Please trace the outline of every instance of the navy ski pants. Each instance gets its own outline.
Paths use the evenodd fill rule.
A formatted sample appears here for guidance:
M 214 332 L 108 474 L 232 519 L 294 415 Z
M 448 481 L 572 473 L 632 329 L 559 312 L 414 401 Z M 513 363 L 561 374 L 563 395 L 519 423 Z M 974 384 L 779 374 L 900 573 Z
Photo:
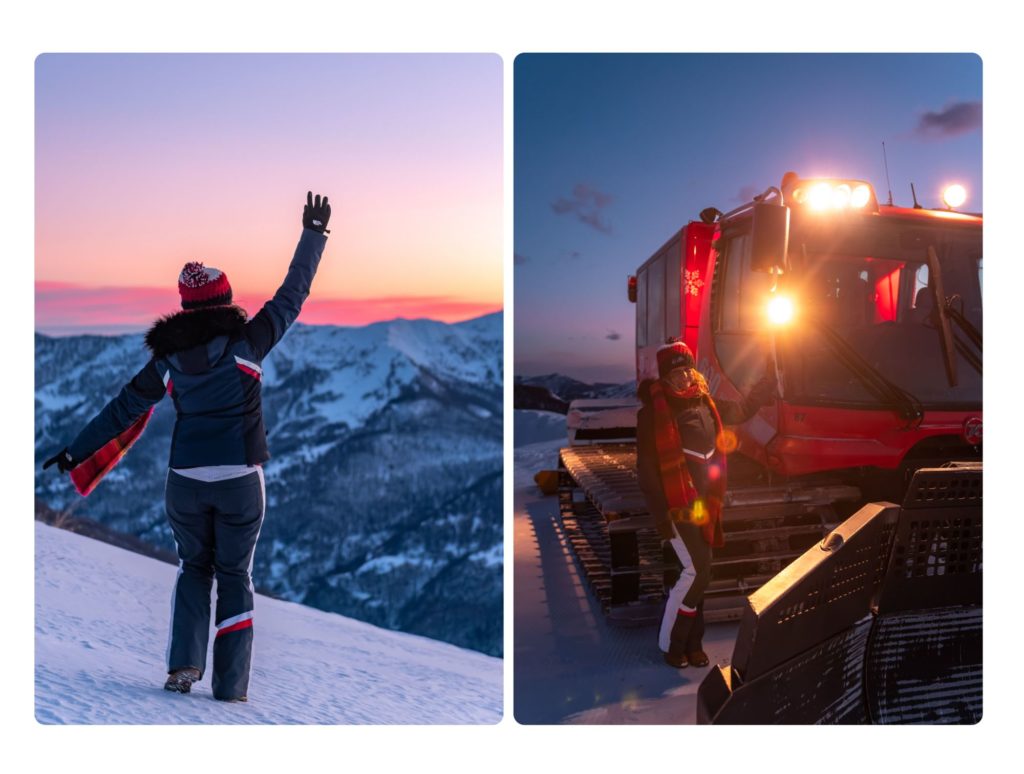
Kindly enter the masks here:
M 168 673 L 189 666 L 205 673 L 210 627 L 211 593 L 214 577 L 217 584 L 212 690 L 216 699 L 235 699 L 247 696 L 253 635 L 253 588 L 250 575 L 255 548 L 265 511 L 265 494 L 262 470 L 258 468 L 250 475 L 214 482 L 199 481 L 169 471 L 166 489 L 166 508 L 181 562 L 172 598 L 171 625 L 167 657 Z

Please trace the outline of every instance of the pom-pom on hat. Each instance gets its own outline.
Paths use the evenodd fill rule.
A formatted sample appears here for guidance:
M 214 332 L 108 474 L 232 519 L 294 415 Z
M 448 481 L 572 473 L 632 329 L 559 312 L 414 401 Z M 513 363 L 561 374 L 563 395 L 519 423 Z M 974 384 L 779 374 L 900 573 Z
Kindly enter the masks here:
M 656 354 L 659 377 L 663 378 L 675 368 L 691 368 L 695 367 L 695 361 L 691 350 L 683 341 L 675 341 L 667 344 L 658 349 Z
M 228 305 L 232 303 L 232 290 L 226 274 L 213 267 L 206 267 L 200 262 L 190 262 L 185 264 L 179 276 L 178 285 L 182 308 L 186 310 L 210 306 Z

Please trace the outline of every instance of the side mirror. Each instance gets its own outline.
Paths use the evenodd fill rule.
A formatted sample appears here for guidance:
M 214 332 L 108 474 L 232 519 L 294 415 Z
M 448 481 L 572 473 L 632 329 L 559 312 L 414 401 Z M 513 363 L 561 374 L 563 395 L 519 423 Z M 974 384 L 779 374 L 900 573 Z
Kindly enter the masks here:
M 789 236 L 790 210 L 785 205 L 756 202 L 753 207 L 753 221 L 751 237 L 751 270 L 760 272 L 781 273 L 786 263 Z

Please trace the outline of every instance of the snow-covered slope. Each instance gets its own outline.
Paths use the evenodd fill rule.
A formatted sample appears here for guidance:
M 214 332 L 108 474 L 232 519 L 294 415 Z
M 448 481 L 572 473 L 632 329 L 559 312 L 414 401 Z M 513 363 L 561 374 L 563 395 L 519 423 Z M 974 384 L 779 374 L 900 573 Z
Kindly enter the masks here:
M 353 723 L 498 723 L 502 713 L 502 661 L 426 638 L 392 631 L 292 603 L 258 596 L 255 607 L 255 642 L 248 704 L 226 704 L 213 700 L 206 677 L 186 696 L 162 691 L 170 596 L 176 568 L 75 534 L 36 523 L 36 717 L 41 723 L 143 724 L 216 723 L 330 724 Z
M 502 638 L 502 317 L 500 313 L 453 325 L 427 320 L 394 320 L 359 328 L 294 325 L 264 362 L 263 397 L 271 460 L 265 465 L 269 509 L 255 557 L 255 585 L 290 600 L 500 655 Z M 36 459 L 38 464 L 67 443 L 147 360 L 140 336 L 54 338 L 36 335 Z M 163 507 L 163 486 L 175 409 L 164 399 L 137 445 L 85 501 L 74 492 L 67 479 L 37 465 L 36 496 L 56 511 L 70 510 L 163 548 L 174 550 Z
M 562 531 L 557 496 L 544 497 L 532 479 L 537 470 L 556 468 L 559 447 L 565 445 L 564 439 L 517 446 L 514 453 L 514 716 L 522 724 L 574 723 L 579 724 L 684 724 L 696 722 L 696 693 L 709 668 L 675 670 L 664 664 L 657 643 L 657 626 L 627 627 L 610 625 L 593 596 Z M 707 626 L 703 645 L 713 664 L 729 664 L 737 628 L 737 623 L 712 623 Z
M 525 409 L 517 409 L 513 411 L 514 426 L 513 430 L 514 445 L 518 447 L 553 440 L 561 440 L 567 444 L 567 432 L 566 415 L 554 412 Z

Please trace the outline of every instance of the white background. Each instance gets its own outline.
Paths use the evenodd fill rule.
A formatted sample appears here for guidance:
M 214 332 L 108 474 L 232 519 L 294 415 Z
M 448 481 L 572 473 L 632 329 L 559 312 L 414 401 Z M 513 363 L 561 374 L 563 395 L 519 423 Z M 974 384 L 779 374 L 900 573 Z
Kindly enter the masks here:
M 1020 668 L 1020 589 L 1024 588 L 1019 482 L 1021 357 L 1021 222 L 1022 43 L 1007 3 L 806 2 L 713 4 L 709 2 L 455 2 L 259 2 L 52 2 L 30 5 L 25 2 L 5 5 L 1 48 L 3 90 L 0 200 L 4 354 L 0 383 L 5 535 L 0 564 L 3 610 L 1 728 L 7 770 L 203 771 L 478 771 L 652 772 L 730 771 L 985 771 L 1015 768 Z M 505 224 L 506 470 L 511 472 L 512 232 L 512 63 L 516 53 L 556 51 L 725 51 L 974 52 L 983 56 L 986 231 L 986 324 L 989 347 L 986 377 L 986 519 L 985 717 L 977 727 L 902 729 L 884 728 L 522 727 L 512 719 L 511 474 L 506 476 L 505 720 L 494 727 L 194 727 L 49 727 L 36 724 L 33 714 L 32 412 L 33 386 L 33 67 L 40 52 L 245 52 L 497 52 L 505 63 Z M 60 202 L 42 202 L 37 216 L 60 220 Z M 125 201 L 125 212 L 145 203 Z M 310 123 L 311 144 L 320 128 Z

